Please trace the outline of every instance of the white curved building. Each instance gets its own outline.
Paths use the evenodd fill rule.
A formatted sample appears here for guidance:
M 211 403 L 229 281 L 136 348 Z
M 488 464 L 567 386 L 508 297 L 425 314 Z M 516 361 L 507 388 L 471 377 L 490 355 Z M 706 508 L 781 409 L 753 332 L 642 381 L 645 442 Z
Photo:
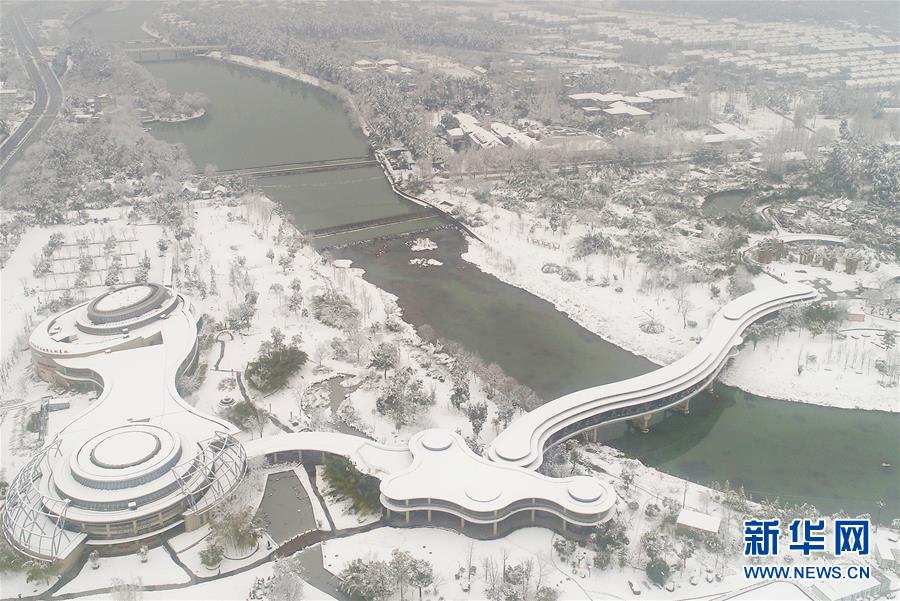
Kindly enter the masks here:
M 316 464 L 324 462 L 326 455 L 337 455 L 349 459 L 358 470 L 380 479 L 381 502 L 389 520 L 402 525 L 445 525 L 474 536 L 493 537 L 519 527 L 537 524 L 563 530 L 594 526 L 608 520 L 615 512 L 616 494 L 606 483 L 588 476 L 552 478 L 528 469 L 495 463 L 473 453 L 459 434 L 444 429 L 430 429 L 415 434 L 406 446 L 390 446 L 347 434 L 318 432 L 282 434 L 252 441 L 246 444 L 248 457 L 265 456 L 272 462 L 287 461 Z
M 677 361 L 646 374 L 617 382 L 576 391 L 549 402 L 517 418 L 493 441 L 488 450 L 489 459 L 501 464 L 535 468 L 540 465 L 546 448 L 601 425 L 645 416 L 685 402 L 711 383 L 725 364 L 732 348 L 742 342 L 741 334 L 753 321 L 796 302 L 817 298 L 817 291 L 803 284 L 784 284 L 751 292 L 728 303 L 717 313 L 703 339 L 693 350 Z
M 196 367 L 198 322 L 186 297 L 158 284 L 136 284 L 124 286 L 48 318 L 36 328 L 30 340 L 35 371 L 41 378 L 55 383 L 94 386 L 102 391 L 90 407 L 61 429 L 10 483 L 3 515 L 3 531 L 8 540 L 23 553 L 41 560 L 65 560 L 86 547 L 130 546 L 178 528 L 194 529 L 205 521 L 205 512 L 231 491 L 246 470 L 244 448 L 231 436 L 237 431 L 231 424 L 195 410 L 179 396 L 175 380 Z

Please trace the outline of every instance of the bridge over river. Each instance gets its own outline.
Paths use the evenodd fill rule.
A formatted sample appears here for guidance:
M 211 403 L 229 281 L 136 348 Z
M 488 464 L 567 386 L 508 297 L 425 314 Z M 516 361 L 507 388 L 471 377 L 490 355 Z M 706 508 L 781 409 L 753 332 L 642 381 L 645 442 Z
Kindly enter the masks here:
M 187 58 L 215 51 L 224 51 L 227 47 L 219 45 L 195 45 L 191 46 L 142 46 L 128 47 L 123 51 L 136 62 L 152 62 L 173 60 Z
M 237 176 L 248 177 L 269 177 L 317 172 L 364 168 L 378 166 L 378 161 L 373 157 L 366 155 L 322 160 L 273 164 L 221 170 L 214 171 L 210 173 L 196 174 L 214 178 L 221 177 Z

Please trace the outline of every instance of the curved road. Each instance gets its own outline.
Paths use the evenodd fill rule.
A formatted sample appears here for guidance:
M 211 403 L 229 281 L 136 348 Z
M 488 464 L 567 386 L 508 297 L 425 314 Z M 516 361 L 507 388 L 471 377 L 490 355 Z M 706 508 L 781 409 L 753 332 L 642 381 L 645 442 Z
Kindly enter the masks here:
M 34 87 L 35 95 L 35 102 L 29 114 L 23 122 L 0 146 L 0 182 L 4 181 L 12 167 L 24 153 L 27 148 L 50 128 L 62 105 L 62 89 L 58 79 L 42 56 L 24 21 L 20 15 L 13 15 L 10 20 L 10 30 L 23 64 Z

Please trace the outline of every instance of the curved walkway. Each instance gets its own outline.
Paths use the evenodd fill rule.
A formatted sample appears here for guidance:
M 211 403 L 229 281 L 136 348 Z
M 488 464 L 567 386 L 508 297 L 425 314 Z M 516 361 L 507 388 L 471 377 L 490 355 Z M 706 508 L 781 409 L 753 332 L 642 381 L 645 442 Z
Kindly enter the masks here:
M 761 317 L 799 301 L 815 299 L 818 293 L 812 288 L 802 284 L 785 284 L 745 294 L 725 305 L 714 318 L 702 341 L 687 355 L 675 362 L 647 374 L 602 386 L 592 387 L 563 396 L 519 417 L 492 442 L 487 454 L 494 462 L 536 469 L 541 464 L 544 449 L 599 425 L 648 415 L 684 402 L 710 384 L 724 365 L 732 348 L 742 342 L 741 335 L 745 328 Z

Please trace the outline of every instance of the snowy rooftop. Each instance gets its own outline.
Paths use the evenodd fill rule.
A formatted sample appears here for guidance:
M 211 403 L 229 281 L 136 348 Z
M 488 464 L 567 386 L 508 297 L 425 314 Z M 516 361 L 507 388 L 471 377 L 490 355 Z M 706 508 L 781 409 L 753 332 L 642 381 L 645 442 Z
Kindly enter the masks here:
M 109 335 L 74 333 L 60 340 L 60 333 L 87 314 L 88 302 L 40 323 L 30 343 L 61 377 L 76 381 L 86 380 L 102 386 L 102 392 L 89 408 L 64 426 L 37 457 L 38 461 L 19 473 L 10 487 L 14 497 L 6 502 L 17 510 L 12 520 L 3 519 L 7 537 L 25 552 L 47 557 L 63 557 L 72 550 L 73 535 L 63 527 L 81 529 L 82 524 L 142 523 L 154 527 L 157 515 L 184 503 L 187 494 L 195 511 L 212 503 L 230 490 L 243 473 L 243 449 L 229 436 L 237 431 L 230 423 L 200 412 L 182 399 L 176 388 L 176 377 L 194 357 L 197 341 L 196 318 L 187 299 L 170 291 L 159 297 L 162 288 L 149 286 L 125 287 L 101 298 L 94 308 L 101 313 L 146 309 L 152 320 L 144 321 L 131 337 L 111 330 Z M 157 300 L 149 304 L 143 303 L 152 292 Z M 64 516 L 58 526 L 53 515 Z
M 589 524 L 604 521 L 615 503 L 616 497 L 611 488 L 597 479 L 585 476 L 551 478 L 527 469 L 494 463 L 473 453 L 459 434 L 446 430 L 432 429 L 415 434 L 408 444 L 414 460 L 408 468 L 383 480 L 381 490 L 386 506 L 397 511 L 434 507 L 447 512 L 447 502 L 457 509 L 451 511 L 471 521 L 489 523 L 515 512 L 535 508 L 556 513 L 571 521 Z
M 679 513 L 677 520 L 677 525 L 689 527 L 694 529 L 712 533 L 718 532 L 721 521 L 721 517 L 698 512 L 684 507 Z
M 681 93 L 675 92 L 669 89 L 655 89 L 639 92 L 637 95 L 642 97 L 649 98 L 655 101 L 673 100 L 685 98 L 685 95 Z

